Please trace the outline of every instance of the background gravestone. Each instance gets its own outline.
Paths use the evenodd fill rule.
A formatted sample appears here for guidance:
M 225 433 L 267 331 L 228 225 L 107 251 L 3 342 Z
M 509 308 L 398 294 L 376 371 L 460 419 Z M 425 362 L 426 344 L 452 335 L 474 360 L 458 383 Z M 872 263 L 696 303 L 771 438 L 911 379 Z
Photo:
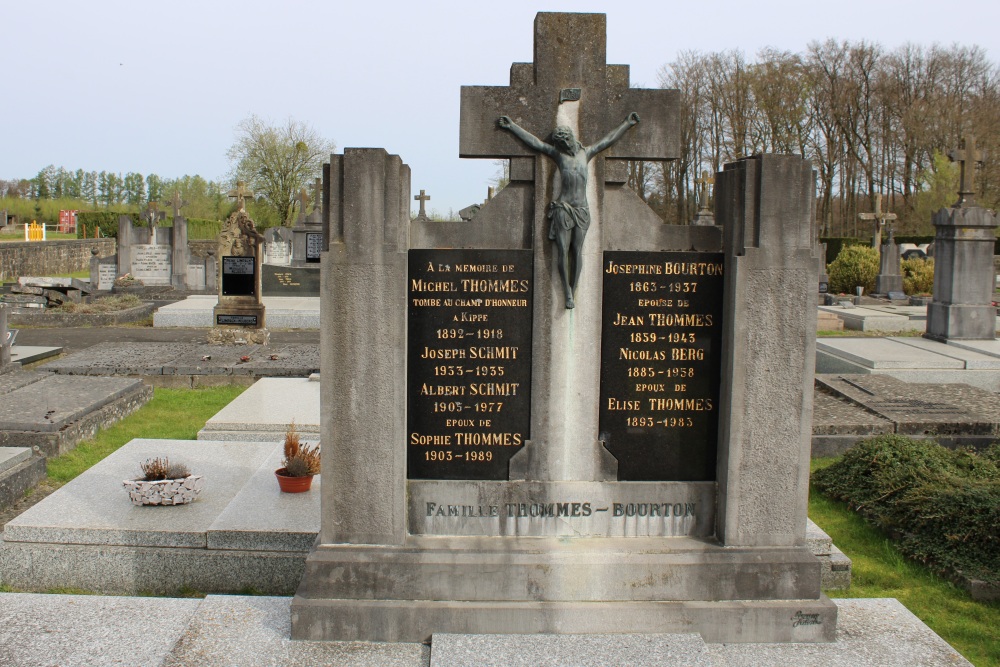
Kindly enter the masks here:
M 820 592 L 820 565 L 805 544 L 815 342 L 818 255 L 813 232 L 814 175 L 808 162 L 797 156 L 763 156 L 742 160 L 716 175 L 715 226 L 667 226 L 625 184 L 624 159 L 673 159 L 678 145 L 678 92 L 630 88 L 627 66 L 605 64 L 605 16 L 541 13 L 535 21 L 535 63 L 513 65 L 510 86 L 464 87 L 459 148 L 463 156 L 511 159 L 512 183 L 481 207 L 473 224 L 409 221 L 410 169 L 382 149 L 347 149 L 325 168 L 330 250 L 323 257 L 321 429 L 325 452 L 321 531 L 292 606 L 292 635 L 295 639 L 426 641 L 432 633 L 516 633 L 699 632 L 709 641 L 833 641 L 837 608 Z M 590 165 L 588 206 L 592 217 L 574 309 L 567 309 L 548 234 L 547 206 L 552 199 L 553 164 L 495 125 L 502 114 L 539 137 L 558 124 L 569 124 L 584 144 L 598 140 L 634 110 L 643 120 Z
M 960 184 L 959 199 L 953 207 L 939 210 L 932 219 L 936 229 L 934 245 L 934 279 L 933 302 L 928 305 L 926 337 L 938 340 L 959 339 L 994 340 L 996 331 L 996 309 L 992 304 L 995 282 L 993 263 L 993 252 L 997 222 L 995 214 L 977 205 L 975 198 L 975 166 L 982 159 L 975 147 L 975 137 L 969 136 L 963 142 L 963 148 L 949 153 L 949 158 L 960 163 Z
M 239 207 L 225 223 L 218 239 L 218 255 L 219 267 L 218 288 L 219 300 L 213 311 L 214 326 L 208 342 L 244 342 L 266 344 L 268 336 L 265 326 L 265 308 L 262 302 L 261 277 L 263 235 L 257 233 L 255 225 L 243 206 L 244 192 L 241 184 L 237 187 Z

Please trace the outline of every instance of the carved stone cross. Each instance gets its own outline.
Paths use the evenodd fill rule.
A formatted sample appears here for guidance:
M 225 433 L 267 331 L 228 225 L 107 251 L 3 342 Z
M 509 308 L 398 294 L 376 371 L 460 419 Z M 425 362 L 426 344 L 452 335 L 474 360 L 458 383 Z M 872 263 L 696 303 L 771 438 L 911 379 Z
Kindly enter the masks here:
M 297 223 L 304 224 L 306 217 L 306 209 L 309 199 L 307 191 L 305 187 L 301 187 L 297 198 L 299 202 L 299 209 Z
M 313 211 L 320 211 L 322 202 L 321 200 L 322 186 L 322 178 L 315 178 L 314 181 L 313 207 Z
M 859 213 L 859 219 L 863 221 L 876 223 L 872 243 L 872 247 L 877 248 L 881 247 L 882 230 L 885 223 L 893 221 L 897 219 L 896 214 L 888 212 L 883 212 L 881 206 L 882 198 L 882 194 L 875 194 L 874 213 Z
M 425 202 L 431 199 L 431 197 L 425 194 L 425 190 L 421 189 L 419 195 L 414 196 L 414 200 L 419 201 L 419 210 L 417 218 L 420 219 L 426 219 Z
M 599 157 L 627 160 L 661 160 L 679 158 L 679 132 L 667 131 L 678 122 L 679 94 L 676 90 L 630 88 L 628 65 L 606 65 L 606 17 L 602 14 L 569 14 L 539 13 L 535 20 L 534 63 L 514 63 L 511 68 L 509 86 L 462 86 L 459 157 L 500 159 L 525 158 L 535 159 L 535 153 L 510 133 L 497 127 L 497 118 L 506 115 L 526 130 L 542 137 L 552 131 L 560 100 L 572 100 L 575 95 L 567 95 L 567 89 L 579 89 L 579 126 L 576 138 L 584 144 L 594 143 L 631 112 L 638 112 L 642 122 Z M 524 180 L 523 171 L 512 164 L 512 180 Z M 585 48 L 573 48 L 579 44 L 585 44 Z
M 712 178 L 707 170 L 702 170 L 700 178 L 695 180 L 695 183 L 701 186 L 699 198 L 700 200 L 700 209 L 704 211 L 708 211 L 708 186 L 714 184 L 714 178 Z
M 227 193 L 228 197 L 237 199 L 238 210 L 245 210 L 245 198 L 249 196 L 253 197 L 253 191 L 249 189 L 244 181 L 238 181 L 235 188 Z
M 170 203 L 173 208 L 173 215 L 175 218 L 180 217 L 180 209 L 188 204 L 188 202 L 182 200 L 179 191 L 175 190 L 171 199 Z
M 970 134 L 963 139 L 959 148 L 948 152 L 949 160 L 959 163 L 960 172 L 959 199 L 954 206 L 963 208 L 975 205 L 975 175 L 976 165 L 982 163 L 982 153 L 976 149 L 975 136 Z

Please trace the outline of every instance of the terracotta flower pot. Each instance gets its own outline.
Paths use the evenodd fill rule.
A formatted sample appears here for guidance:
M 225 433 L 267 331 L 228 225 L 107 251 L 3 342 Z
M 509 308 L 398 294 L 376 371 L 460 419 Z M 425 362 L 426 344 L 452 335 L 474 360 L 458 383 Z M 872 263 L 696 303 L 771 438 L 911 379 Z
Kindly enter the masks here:
M 299 493 L 309 491 L 311 487 L 312 479 L 312 475 L 294 477 L 285 475 L 285 468 L 278 468 L 275 473 L 281 491 L 287 493 Z

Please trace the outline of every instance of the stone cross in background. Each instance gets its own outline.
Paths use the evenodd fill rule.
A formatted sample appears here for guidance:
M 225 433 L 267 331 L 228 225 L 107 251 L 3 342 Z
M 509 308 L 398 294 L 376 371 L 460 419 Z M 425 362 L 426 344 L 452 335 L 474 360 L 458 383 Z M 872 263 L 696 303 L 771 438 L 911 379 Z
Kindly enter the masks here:
M 419 195 L 414 196 L 414 200 L 419 201 L 419 211 L 416 219 L 423 220 L 427 220 L 427 217 L 425 209 L 425 202 L 431 199 L 431 197 L 425 194 L 425 190 L 421 189 Z
M 960 148 L 953 150 L 948 153 L 949 160 L 958 163 L 960 167 L 959 199 L 954 207 L 969 207 L 975 205 L 975 169 L 977 164 L 981 164 L 983 157 L 981 152 L 976 149 L 975 136 L 970 134 L 962 140 Z
M 700 202 L 700 211 L 708 211 L 708 186 L 714 184 L 715 180 L 709 174 L 708 170 L 702 170 L 700 179 L 696 179 L 695 183 L 701 186 L 699 196 Z
M 181 199 L 179 192 L 175 190 L 171 199 L 170 203 L 173 208 L 173 217 L 176 218 L 181 216 L 180 209 L 188 204 L 188 202 Z
M 227 193 L 228 198 L 234 198 L 237 200 L 238 210 L 245 210 L 245 198 L 249 196 L 253 197 L 253 191 L 247 187 L 245 181 L 238 181 L 235 188 Z
M 306 217 L 306 209 L 309 199 L 307 191 L 305 187 L 301 187 L 297 198 L 299 202 L 299 207 L 297 223 L 300 224 L 304 224 Z
M 897 219 L 895 213 L 883 212 L 881 207 L 882 195 L 877 193 L 875 196 L 874 213 L 859 213 L 859 219 L 863 221 L 874 221 L 875 225 L 875 230 L 872 239 L 872 247 L 879 249 L 882 244 L 882 233 L 883 225 L 887 222 L 891 222 Z
M 322 179 L 317 177 L 314 181 L 313 207 L 313 211 L 321 211 L 322 199 Z

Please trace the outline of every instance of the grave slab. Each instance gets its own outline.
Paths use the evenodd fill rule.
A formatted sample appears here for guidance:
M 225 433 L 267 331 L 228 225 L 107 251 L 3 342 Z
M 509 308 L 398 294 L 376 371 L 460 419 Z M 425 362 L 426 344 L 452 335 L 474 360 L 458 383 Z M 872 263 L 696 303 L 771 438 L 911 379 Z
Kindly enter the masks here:
M 817 341 L 817 351 L 821 352 L 866 368 L 877 370 L 896 369 L 914 370 L 919 369 L 937 369 L 960 370 L 966 366 L 961 360 L 912 346 L 899 344 L 898 339 L 888 338 L 822 338 Z M 821 373 L 840 372 L 822 368 L 818 356 L 817 363 L 817 372 Z
M 865 307 L 845 308 L 838 306 L 819 306 L 820 310 L 831 313 L 843 320 L 845 329 L 865 331 L 883 331 L 887 332 L 913 330 L 923 330 L 924 322 L 920 321 L 914 321 L 905 315 L 887 313 Z
M 963 384 L 913 384 L 885 375 L 817 375 L 817 384 L 837 396 L 845 398 L 895 423 L 895 432 L 903 434 L 936 435 L 993 436 L 1000 433 L 1000 395 Z
M 95 596 L 0 593 L 0 663 L 6 667 L 23 667 L 59 664 L 63 667 L 106 667 L 128 665 L 135 667 L 157 667 L 190 622 L 203 601 L 192 599 L 108 597 Z
M 137 380 L 125 378 L 107 377 L 83 377 L 50 375 L 6 395 L 0 406 L 0 430 L 7 431 L 56 432 L 64 429 L 69 424 L 133 392 L 136 387 Z
M 956 340 L 952 339 L 947 342 L 948 345 L 955 348 L 973 351 L 993 357 L 1000 358 L 1000 340 Z
M 275 448 L 273 443 L 214 443 L 210 447 L 199 441 L 136 439 L 7 524 L 4 531 L 4 543 L 24 542 L 89 545 L 114 545 L 138 547 L 180 547 L 203 548 L 207 546 L 206 531 Z M 176 462 L 185 463 L 194 473 L 206 476 L 205 489 L 194 503 L 176 507 L 149 507 L 131 505 L 121 481 L 137 477 L 141 462 L 158 456 L 167 456 Z
M 267 324 L 269 329 L 319 329 L 319 297 L 298 296 L 280 297 L 265 296 L 262 300 L 267 312 Z M 154 327 L 176 327 L 209 328 L 213 326 L 213 309 L 217 302 L 217 297 L 210 295 L 192 295 L 181 301 L 161 307 L 154 314 Z
M 890 340 L 919 349 L 962 361 L 965 369 L 970 370 L 987 370 L 1000 371 L 1000 341 L 960 341 L 945 343 L 922 337 L 892 337 Z M 985 343 L 981 347 L 982 351 L 977 350 L 977 343 Z M 990 350 L 997 354 L 989 354 Z M 965 346 L 961 343 L 971 343 Z
M 305 439 L 318 439 L 320 427 L 320 385 L 306 378 L 262 378 L 214 416 L 207 421 L 197 438 L 207 440 L 282 440 L 289 424 L 294 421 L 297 430 Z
M 29 346 L 15 345 L 11 347 L 11 361 L 24 365 L 45 359 L 62 353 L 63 347 Z
M 305 553 L 312 547 L 319 530 L 321 475 L 314 476 L 311 491 L 304 493 L 281 493 L 273 472 L 282 465 L 283 445 L 274 446 L 269 456 L 207 530 L 207 545 L 209 549 L 293 552 Z
M 32 453 L 30 448 L 22 447 L 0 447 L 0 474 L 1 474 L 31 458 Z

